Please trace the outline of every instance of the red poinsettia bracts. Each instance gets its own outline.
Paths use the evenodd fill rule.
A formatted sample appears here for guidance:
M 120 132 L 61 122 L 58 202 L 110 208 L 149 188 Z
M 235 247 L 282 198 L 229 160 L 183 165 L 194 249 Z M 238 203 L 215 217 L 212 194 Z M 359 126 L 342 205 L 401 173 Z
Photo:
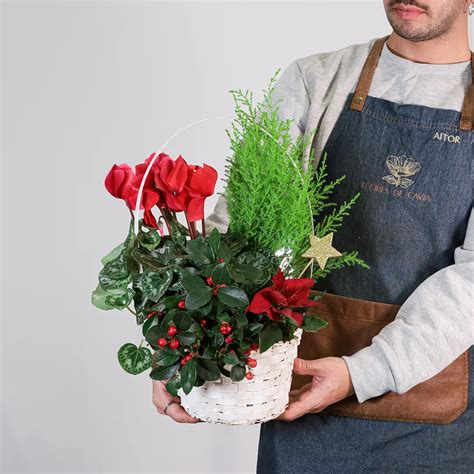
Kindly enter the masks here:
M 310 290 L 314 284 L 314 279 L 310 278 L 290 279 L 285 279 L 283 272 L 279 269 L 272 278 L 273 285 L 257 292 L 248 306 L 245 310 L 257 314 L 265 313 L 271 319 L 275 321 L 279 321 L 285 316 L 292 318 L 299 327 L 303 323 L 304 315 L 300 312 L 293 310 L 305 308 L 319 304 L 316 301 L 309 299 Z
M 214 193 L 218 175 L 215 169 L 205 163 L 203 167 L 188 164 L 181 155 L 175 161 L 165 153 L 160 153 L 156 158 L 144 184 L 143 192 L 140 207 L 144 212 L 144 222 L 147 226 L 157 228 L 158 224 L 152 212 L 152 207 L 157 206 L 161 211 L 165 209 L 174 213 L 179 212 L 184 212 L 188 222 L 192 223 L 204 219 L 204 207 L 205 199 Z M 143 163 L 136 165 L 135 172 L 128 164 L 114 165 L 105 178 L 105 185 L 108 191 L 116 198 L 123 199 L 131 210 L 135 210 L 139 188 L 151 160 L 155 158 L 154 152 Z

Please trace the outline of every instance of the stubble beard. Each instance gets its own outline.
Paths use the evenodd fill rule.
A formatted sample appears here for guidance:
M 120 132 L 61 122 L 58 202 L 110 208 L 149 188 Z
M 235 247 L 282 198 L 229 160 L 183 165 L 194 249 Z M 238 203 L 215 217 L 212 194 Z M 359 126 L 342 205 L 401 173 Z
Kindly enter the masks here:
M 393 11 L 389 11 L 387 17 L 390 24 L 396 34 L 406 40 L 417 42 L 428 41 L 449 36 L 455 28 L 457 17 L 459 13 L 457 9 L 453 8 L 441 19 L 436 21 L 432 19 L 424 26 L 417 26 L 408 21 L 403 21 L 399 19 Z M 425 14 L 429 16 L 429 11 Z

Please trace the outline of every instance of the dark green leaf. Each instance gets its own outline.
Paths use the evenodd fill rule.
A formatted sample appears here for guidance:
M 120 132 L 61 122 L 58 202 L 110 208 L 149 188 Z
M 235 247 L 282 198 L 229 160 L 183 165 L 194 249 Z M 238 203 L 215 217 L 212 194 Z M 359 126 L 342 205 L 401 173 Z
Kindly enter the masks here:
M 184 331 L 182 332 L 178 332 L 177 337 L 181 345 L 189 346 L 190 345 L 196 340 L 196 336 L 195 332 L 188 331 Z
M 231 369 L 230 374 L 231 380 L 235 382 L 237 382 L 243 380 L 245 376 L 246 370 L 244 367 L 238 365 L 234 365 Z
M 214 228 L 211 233 L 206 239 L 209 246 L 215 255 L 217 255 L 218 250 L 220 243 L 220 234 L 216 227 Z
M 131 374 L 136 375 L 150 368 L 152 360 L 152 355 L 149 349 L 145 347 L 138 348 L 135 344 L 130 343 L 126 343 L 118 350 L 118 359 L 121 366 L 126 372 Z
M 223 345 L 224 343 L 224 335 L 219 332 L 217 332 L 214 337 L 214 343 L 216 347 L 219 347 Z
M 169 380 L 166 384 L 166 388 L 168 392 L 169 393 L 173 396 L 176 396 L 180 387 L 181 387 L 179 378 L 177 377 L 173 377 L 173 378 Z
M 213 259 L 213 256 L 211 250 L 207 244 L 201 240 L 195 239 L 187 241 L 187 251 L 190 256 L 195 263 L 200 266 L 203 265 L 207 265 L 211 263 Z
M 252 336 L 256 334 L 263 328 L 263 324 L 255 322 L 249 324 L 249 336 Z
M 212 279 L 215 284 L 228 284 L 232 283 L 232 280 L 228 270 L 225 262 L 224 262 L 217 264 L 212 273 Z
M 153 315 L 153 316 L 147 318 L 144 323 L 142 327 L 142 332 L 143 336 L 145 336 L 149 329 L 154 326 L 158 324 L 159 320 L 159 318 L 157 315 Z
M 158 353 L 156 357 L 156 363 L 160 366 L 169 366 L 174 364 L 178 361 L 180 357 L 179 353 L 175 353 L 173 354 L 161 349 Z
M 263 353 L 276 343 L 282 340 L 282 330 L 277 326 L 271 323 L 267 323 L 259 333 L 259 347 L 260 353 Z
M 189 292 L 190 291 L 197 288 L 205 288 L 206 286 L 205 282 L 204 281 L 201 277 L 194 275 L 191 274 L 187 272 L 183 272 L 183 276 L 181 280 L 181 283 L 184 289 Z
M 202 356 L 202 358 L 207 359 L 213 359 L 215 356 L 216 349 L 210 345 L 207 345 Z
M 154 380 L 163 380 L 170 379 L 176 372 L 180 366 L 180 362 L 170 366 L 164 367 L 160 367 L 162 366 L 157 367 L 150 372 L 150 377 Z
M 219 248 L 217 252 L 217 256 L 225 260 L 225 262 L 229 262 L 230 261 L 232 257 L 232 253 L 230 248 L 225 243 L 221 242 Z
M 214 381 L 220 378 L 220 372 L 218 366 L 215 362 L 206 359 L 200 358 L 196 360 L 197 362 L 197 372 L 200 377 L 207 381 Z
M 197 377 L 196 359 L 191 358 L 184 366 L 181 372 L 181 385 L 184 392 L 186 394 L 190 393 L 195 384 Z
M 223 360 L 225 364 L 235 365 L 236 364 L 240 361 L 239 360 L 235 352 L 227 352 L 224 357 Z
M 176 311 L 176 312 L 173 317 L 173 321 L 176 326 L 180 331 L 184 331 L 188 329 L 191 325 L 193 321 L 191 317 L 189 316 L 187 312 L 183 311 Z
M 219 288 L 217 296 L 220 301 L 225 304 L 232 307 L 240 307 L 240 308 L 248 306 L 249 302 L 248 298 L 245 292 L 241 289 L 237 287 L 233 286 L 228 286 Z
M 185 303 L 186 309 L 196 309 L 200 308 L 204 306 L 211 300 L 212 296 L 212 288 L 208 287 L 202 287 L 200 288 L 196 288 L 190 291 L 186 297 Z

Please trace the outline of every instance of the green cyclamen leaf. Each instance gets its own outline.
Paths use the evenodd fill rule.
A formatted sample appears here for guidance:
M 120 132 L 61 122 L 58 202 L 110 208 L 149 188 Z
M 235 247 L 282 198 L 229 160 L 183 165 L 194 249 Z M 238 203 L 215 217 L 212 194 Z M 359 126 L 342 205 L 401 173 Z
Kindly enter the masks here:
M 229 306 L 234 307 L 244 307 L 248 306 L 249 302 L 248 298 L 245 292 L 241 289 L 237 287 L 231 286 L 228 286 L 219 288 L 218 293 L 218 299 L 223 303 Z
M 283 335 L 281 328 L 271 323 L 267 323 L 259 333 L 259 349 L 262 354 L 264 352 L 276 343 L 282 340 Z
M 165 293 L 170 285 L 173 275 L 172 271 L 167 271 L 162 273 L 152 272 L 147 272 L 140 275 L 140 285 L 145 296 L 154 302 L 158 302 Z
M 152 355 L 149 349 L 145 347 L 138 348 L 135 344 L 130 343 L 126 343 L 118 350 L 118 359 L 121 366 L 127 373 L 136 375 L 146 370 L 151 367 L 152 359 Z
M 93 305 L 102 310 L 123 309 L 131 303 L 134 295 L 134 290 L 127 288 L 121 288 L 108 290 L 104 290 L 99 284 L 92 294 L 91 301 Z

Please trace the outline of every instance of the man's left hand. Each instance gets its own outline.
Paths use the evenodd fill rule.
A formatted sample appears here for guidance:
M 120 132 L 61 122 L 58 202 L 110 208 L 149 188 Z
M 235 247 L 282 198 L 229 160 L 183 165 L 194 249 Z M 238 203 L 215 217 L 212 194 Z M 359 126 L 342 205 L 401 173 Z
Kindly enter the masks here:
M 337 357 L 327 357 L 314 360 L 295 359 L 293 370 L 296 374 L 312 376 L 312 381 L 298 389 L 290 391 L 290 402 L 287 408 L 277 419 L 279 420 L 290 421 L 300 417 L 309 412 L 319 412 L 328 406 L 341 400 L 353 394 L 354 390 L 349 371 L 344 359 Z

